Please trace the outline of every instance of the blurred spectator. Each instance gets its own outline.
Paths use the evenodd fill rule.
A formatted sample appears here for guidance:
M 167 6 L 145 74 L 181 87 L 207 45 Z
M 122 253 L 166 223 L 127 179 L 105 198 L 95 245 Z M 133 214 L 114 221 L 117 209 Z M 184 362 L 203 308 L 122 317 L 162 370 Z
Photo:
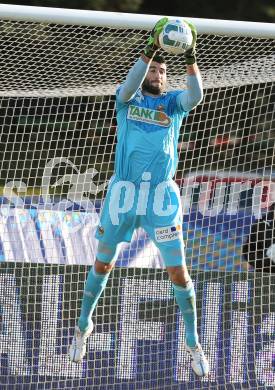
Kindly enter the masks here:
M 253 224 L 251 226 L 250 233 L 247 240 L 243 246 L 243 254 L 244 258 L 256 271 L 270 273 L 275 273 L 275 203 L 273 203 L 264 217 L 258 220 Z
M 180 152 L 184 150 L 185 151 L 190 150 L 194 150 L 196 146 L 196 145 L 195 141 L 183 141 L 178 144 L 178 151 Z

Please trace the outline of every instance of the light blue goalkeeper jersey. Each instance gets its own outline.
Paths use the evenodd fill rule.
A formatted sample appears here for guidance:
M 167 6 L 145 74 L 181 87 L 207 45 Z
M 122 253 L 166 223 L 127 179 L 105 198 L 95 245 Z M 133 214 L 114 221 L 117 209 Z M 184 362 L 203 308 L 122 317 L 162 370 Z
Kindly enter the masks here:
M 130 181 L 138 184 L 142 179 L 143 172 L 151 172 L 151 184 L 156 185 L 161 182 L 172 179 L 175 173 L 178 162 L 178 156 L 177 149 L 179 134 L 183 118 L 187 116 L 188 112 L 184 111 L 176 102 L 177 95 L 183 91 L 173 91 L 165 93 L 158 97 L 145 96 L 139 88 L 130 101 L 123 102 L 116 98 L 117 123 L 118 127 L 115 166 L 115 174 L 122 180 Z M 120 92 L 118 87 L 117 94 Z

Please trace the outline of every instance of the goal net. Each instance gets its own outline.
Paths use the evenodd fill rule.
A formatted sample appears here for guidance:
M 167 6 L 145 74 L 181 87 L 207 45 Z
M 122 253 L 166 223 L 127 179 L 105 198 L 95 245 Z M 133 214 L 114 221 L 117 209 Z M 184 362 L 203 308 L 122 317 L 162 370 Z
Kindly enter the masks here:
M 94 237 L 108 181 L 113 174 L 116 143 L 115 90 L 139 56 L 149 32 L 159 16 L 0 5 L 0 120 L 1 126 L 0 141 L 0 325 L 0 382 L 4 389 L 206 389 L 273 389 L 275 385 L 275 292 L 274 208 L 275 196 L 274 147 L 275 143 L 274 92 L 274 24 L 198 19 L 191 19 L 198 28 L 197 57 L 203 80 L 204 99 L 183 123 L 178 147 L 179 163 L 175 178 L 180 188 L 183 208 L 183 233 L 186 244 L 186 261 L 196 288 L 200 339 L 210 364 L 209 377 L 199 380 L 193 374 L 184 347 L 184 326 L 159 252 L 142 229 L 136 231 L 130 244 L 123 244 L 114 270 L 94 315 L 95 330 L 89 341 L 87 355 L 81 364 L 70 364 L 67 353 L 79 311 L 86 274 L 95 259 L 97 243 Z M 169 89 L 185 88 L 185 60 L 180 56 L 167 56 Z

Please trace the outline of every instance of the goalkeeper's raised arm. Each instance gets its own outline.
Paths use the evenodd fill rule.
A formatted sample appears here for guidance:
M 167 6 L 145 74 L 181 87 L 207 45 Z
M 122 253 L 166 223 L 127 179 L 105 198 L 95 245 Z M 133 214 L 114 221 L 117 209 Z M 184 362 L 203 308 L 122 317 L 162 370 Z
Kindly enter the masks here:
M 183 96 L 179 96 L 178 100 L 178 104 L 182 105 L 183 107 L 189 111 L 195 107 L 196 105 L 200 103 L 203 97 L 203 89 L 201 76 L 199 68 L 196 61 L 196 54 L 197 32 L 196 28 L 194 24 L 186 20 L 185 21 L 189 26 L 192 32 L 192 36 L 193 38 L 191 47 L 186 50 L 184 54 L 187 71 L 187 93 Z
M 148 71 L 153 58 L 156 55 L 159 48 L 158 43 L 158 37 L 168 19 L 167 17 L 166 17 L 159 20 L 156 24 L 151 32 L 146 44 L 145 48 L 141 55 L 141 57 L 134 65 L 130 70 L 126 78 L 126 80 L 121 87 L 117 97 L 121 102 L 126 102 L 130 100 L 135 94 L 139 88 L 141 88 L 143 82 Z

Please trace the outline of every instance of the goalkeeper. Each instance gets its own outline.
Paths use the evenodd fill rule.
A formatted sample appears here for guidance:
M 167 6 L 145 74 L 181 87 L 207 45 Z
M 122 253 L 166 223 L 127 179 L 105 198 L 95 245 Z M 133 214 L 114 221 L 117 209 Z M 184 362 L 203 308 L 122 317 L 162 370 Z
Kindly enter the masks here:
M 141 227 L 147 232 L 160 251 L 173 287 L 176 300 L 183 317 L 186 331 L 185 340 L 186 350 L 190 353 L 192 368 L 198 376 L 207 375 L 209 370 L 208 363 L 198 339 L 197 328 L 197 318 L 194 287 L 186 266 L 182 230 L 182 211 L 179 190 L 173 179 L 178 164 L 177 145 L 182 121 L 194 107 L 201 102 L 203 95 L 202 82 L 196 60 L 196 29 L 190 22 L 193 38 L 192 47 L 184 52 L 187 75 L 187 89 L 166 92 L 166 65 L 164 59 L 158 55 L 158 37 L 168 19 L 163 17 L 156 24 L 150 35 L 145 48 L 141 56 L 130 70 L 124 83 L 118 87 L 116 94 L 116 109 L 118 129 L 115 163 L 115 173 L 110 181 L 96 236 L 99 242 L 95 264 L 88 274 L 83 296 L 81 312 L 69 352 L 71 361 L 80 362 L 85 353 L 87 338 L 93 329 L 92 315 L 99 298 L 106 285 L 110 272 L 114 266 L 121 242 L 130 242 L 134 229 Z

